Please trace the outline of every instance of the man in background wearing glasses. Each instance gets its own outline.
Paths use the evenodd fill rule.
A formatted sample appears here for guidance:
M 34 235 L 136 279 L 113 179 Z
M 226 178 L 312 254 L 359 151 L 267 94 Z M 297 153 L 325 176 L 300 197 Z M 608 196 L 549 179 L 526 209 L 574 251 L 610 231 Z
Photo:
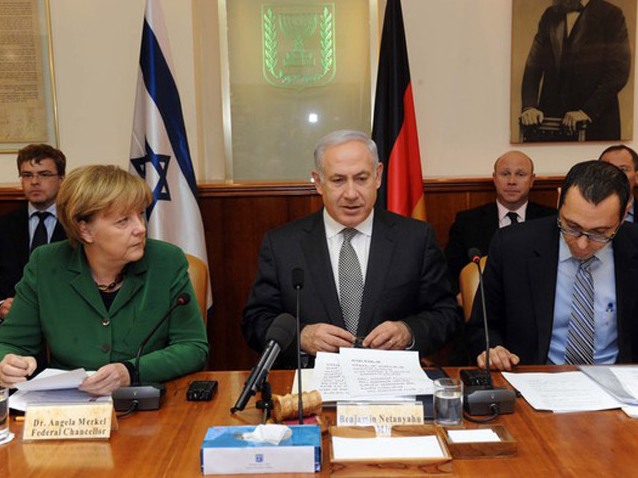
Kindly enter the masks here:
M 4 319 L 10 308 L 15 294 L 15 286 L 22 277 L 24 267 L 32 250 L 41 245 L 66 239 L 66 234 L 57 219 L 55 202 L 58 191 L 65 175 L 66 159 L 62 151 L 45 144 L 33 144 L 25 147 L 18 152 L 17 166 L 22 188 L 28 203 L 7 215 L 0 217 L 0 322 Z
M 623 222 L 629 206 L 630 190 L 626 175 L 617 167 L 602 161 L 594 161 L 578 163 L 569 170 L 561 190 L 558 219 L 550 217 L 499 230 L 495 235 L 490 247 L 484 277 L 486 305 L 490 337 L 490 362 L 493 369 L 508 370 L 518 364 L 604 364 L 638 361 L 638 348 L 636 344 L 638 305 L 636 298 L 638 279 L 638 225 Z M 475 300 L 473 313 L 467 329 L 470 349 L 479 367 L 485 367 L 483 315 L 481 300 Z

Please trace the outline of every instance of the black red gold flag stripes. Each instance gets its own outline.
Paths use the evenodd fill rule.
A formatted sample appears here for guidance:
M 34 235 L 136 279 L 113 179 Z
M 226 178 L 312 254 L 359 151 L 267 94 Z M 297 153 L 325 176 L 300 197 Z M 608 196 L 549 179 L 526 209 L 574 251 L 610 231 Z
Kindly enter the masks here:
M 377 204 L 399 214 L 425 220 L 425 205 L 418 138 L 401 4 L 399 0 L 387 0 L 381 40 L 372 136 L 377 145 L 380 159 L 384 165 L 383 181 L 378 195 Z

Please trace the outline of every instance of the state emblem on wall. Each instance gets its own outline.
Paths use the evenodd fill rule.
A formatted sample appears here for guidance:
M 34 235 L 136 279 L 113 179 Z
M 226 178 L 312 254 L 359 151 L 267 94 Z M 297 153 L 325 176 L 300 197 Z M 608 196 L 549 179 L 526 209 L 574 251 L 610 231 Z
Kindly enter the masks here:
M 334 4 L 325 3 L 306 5 L 276 4 L 266 4 L 262 5 L 263 69 L 264 78 L 273 86 L 301 90 L 305 88 L 326 85 L 334 78 L 336 68 Z

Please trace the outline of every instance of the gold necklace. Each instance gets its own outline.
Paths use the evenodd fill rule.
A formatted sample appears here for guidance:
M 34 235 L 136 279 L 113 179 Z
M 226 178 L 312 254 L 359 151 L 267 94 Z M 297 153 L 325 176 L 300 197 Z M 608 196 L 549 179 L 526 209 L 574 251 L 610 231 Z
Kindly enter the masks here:
M 125 275 L 125 273 L 124 268 L 115 278 L 115 280 L 109 284 L 100 284 L 95 281 L 94 281 L 98 289 L 103 292 L 110 292 L 115 289 L 118 285 L 122 283 Z

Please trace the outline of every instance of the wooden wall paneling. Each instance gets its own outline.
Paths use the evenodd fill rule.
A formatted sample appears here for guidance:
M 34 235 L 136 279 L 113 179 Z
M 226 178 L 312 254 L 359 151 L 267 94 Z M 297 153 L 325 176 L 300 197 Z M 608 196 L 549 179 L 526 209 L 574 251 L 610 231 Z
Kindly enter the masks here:
M 4 215 L 18 208 L 22 204 L 24 200 L 24 196 L 20 187 L 16 186 L 0 186 L 0 215 Z

